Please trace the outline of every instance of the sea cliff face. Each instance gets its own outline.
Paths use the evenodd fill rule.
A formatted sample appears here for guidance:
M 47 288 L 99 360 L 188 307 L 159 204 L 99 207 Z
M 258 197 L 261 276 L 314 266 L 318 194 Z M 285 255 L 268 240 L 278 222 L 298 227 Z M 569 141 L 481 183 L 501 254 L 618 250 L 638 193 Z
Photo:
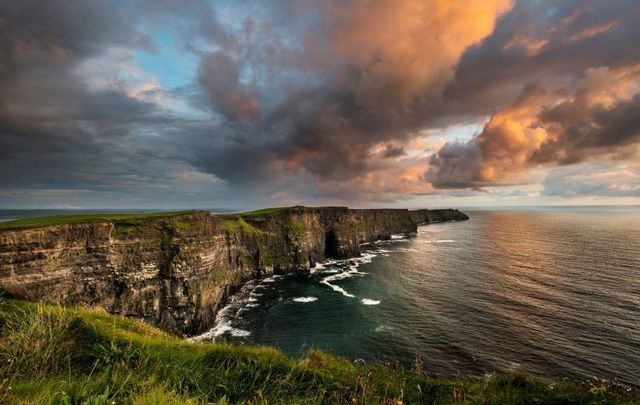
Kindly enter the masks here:
M 456 209 L 437 209 L 435 210 L 423 209 L 411 210 L 409 213 L 414 221 L 419 225 L 443 222 L 452 221 L 459 221 L 468 220 L 469 218 L 466 214 Z
M 109 312 L 144 320 L 173 333 L 188 335 L 204 331 L 212 325 L 217 311 L 232 290 L 246 281 L 276 273 L 307 272 L 317 263 L 329 258 L 345 258 L 359 256 L 361 243 L 388 238 L 393 234 L 416 232 L 418 224 L 467 219 L 466 215 L 456 210 L 420 210 L 384 209 L 356 210 L 343 207 L 327 207 L 319 208 L 293 207 L 233 215 L 212 215 L 205 211 L 141 219 L 53 225 L 34 228 L 0 230 L 0 283 L 5 290 L 18 297 L 34 300 L 101 307 Z

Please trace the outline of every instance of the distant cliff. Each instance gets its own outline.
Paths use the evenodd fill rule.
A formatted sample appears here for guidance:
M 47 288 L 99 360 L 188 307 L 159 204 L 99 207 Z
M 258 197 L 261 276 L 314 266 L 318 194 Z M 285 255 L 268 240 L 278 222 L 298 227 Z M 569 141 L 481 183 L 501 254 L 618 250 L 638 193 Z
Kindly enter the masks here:
M 278 273 L 305 272 L 327 258 L 345 258 L 359 256 L 361 243 L 390 238 L 392 234 L 416 232 L 418 224 L 469 219 L 458 210 L 349 209 L 345 207 L 293 207 L 270 209 L 232 215 L 215 215 L 202 211 L 186 213 L 107 219 L 95 218 L 84 221 L 17 228 L 0 229 L 0 283 L 7 292 L 21 298 L 101 307 L 112 313 L 142 319 L 178 334 L 194 334 L 207 329 L 213 324 L 216 312 L 234 288 L 248 280 Z
M 468 220 L 469 218 L 466 214 L 456 209 L 437 209 L 435 210 L 422 209 L 418 210 L 411 210 L 409 213 L 414 221 L 419 225 L 443 222 Z

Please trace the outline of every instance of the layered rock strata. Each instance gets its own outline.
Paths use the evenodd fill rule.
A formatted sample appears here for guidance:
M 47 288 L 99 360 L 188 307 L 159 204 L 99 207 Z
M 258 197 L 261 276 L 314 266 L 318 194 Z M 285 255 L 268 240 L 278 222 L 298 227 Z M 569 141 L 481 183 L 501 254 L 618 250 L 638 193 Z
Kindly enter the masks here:
M 231 292 L 245 281 L 270 275 L 292 272 L 307 272 L 317 263 L 329 258 L 346 258 L 359 256 L 360 244 L 388 238 L 393 234 L 416 232 L 418 224 L 469 218 L 457 210 L 350 209 L 343 207 L 293 207 L 233 215 L 213 215 L 204 211 L 136 219 L 53 225 L 33 228 L 0 230 L 0 283 L 6 292 L 20 298 L 101 307 L 111 313 L 142 319 L 173 333 L 187 335 L 198 333 L 212 326 L 217 311 Z

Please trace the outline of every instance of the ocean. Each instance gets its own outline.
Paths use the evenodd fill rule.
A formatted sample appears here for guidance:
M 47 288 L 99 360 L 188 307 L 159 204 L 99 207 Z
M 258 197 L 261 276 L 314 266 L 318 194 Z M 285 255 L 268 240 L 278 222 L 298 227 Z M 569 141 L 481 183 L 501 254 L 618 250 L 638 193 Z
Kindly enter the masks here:
M 356 361 L 397 364 L 409 368 L 418 363 L 427 374 L 443 376 L 482 376 L 488 374 L 521 371 L 544 379 L 573 378 L 617 378 L 626 383 L 640 385 L 640 210 L 636 207 L 567 207 L 538 209 L 465 211 L 472 217 L 469 221 L 421 226 L 417 234 L 410 239 L 398 238 L 365 246 L 362 257 L 344 261 L 330 261 L 319 266 L 308 276 L 273 277 L 247 284 L 219 314 L 217 326 L 201 338 L 274 346 L 295 357 L 303 356 L 309 349 L 318 349 Z

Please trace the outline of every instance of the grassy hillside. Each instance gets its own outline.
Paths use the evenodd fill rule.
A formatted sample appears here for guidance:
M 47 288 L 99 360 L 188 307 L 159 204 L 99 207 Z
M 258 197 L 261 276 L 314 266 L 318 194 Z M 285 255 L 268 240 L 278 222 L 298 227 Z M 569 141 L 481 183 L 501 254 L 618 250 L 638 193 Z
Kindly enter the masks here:
M 428 403 L 449 403 L 455 400 L 465 403 L 638 403 L 640 399 L 637 392 L 627 392 L 623 387 L 606 383 L 588 384 L 557 383 L 550 385 L 523 375 L 511 375 L 479 380 L 452 380 L 425 377 L 417 373 L 381 366 L 357 366 L 346 360 L 315 351 L 310 351 L 304 359 L 294 361 L 273 348 L 191 343 L 175 338 L 144 324 L 94 310 L 61 307 L 0 298 L 0 403 L 166 404 L 287 403 L 407 404 Z
M 17 229 L 38 227 L 63 224 L 88 223 L 111 222 L 128 222 L 126 223 L 156 219 L 162 217 L 170 217 L 183 214 L 191 213 L 197 211 L 177 211 L 175 212 L 156 212 L 134 213 L 97 213 L 58 215 L 31 217 L 14 220 L 0 223 L 0 230 L 5 229 Z
M 260 209 L 251 211 L 243 212 L 236 214 L 238 216 L 248 218 L 253 217 L 257 217 L 265 215 L 270 215 L 286 211 L 292 207 L 272 207 L 270 208 Z

